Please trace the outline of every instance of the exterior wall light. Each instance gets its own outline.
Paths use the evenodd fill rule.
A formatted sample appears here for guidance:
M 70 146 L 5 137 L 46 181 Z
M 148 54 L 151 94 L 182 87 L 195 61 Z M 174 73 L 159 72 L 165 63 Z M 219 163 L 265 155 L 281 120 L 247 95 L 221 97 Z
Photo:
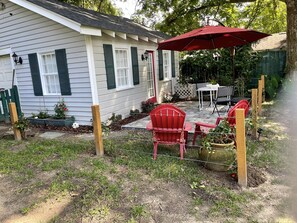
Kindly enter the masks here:
M 17 63 L 22 64 L 23 62 L 23 61 L 21 57 L 17 57 L 19 56 L 14 52 L 12 56 L 15 63 L 15 64 L 19 64 Z
M 148 51 L 146 50 L 141 56 L 142 61 L 149 59 L 148 58 Z

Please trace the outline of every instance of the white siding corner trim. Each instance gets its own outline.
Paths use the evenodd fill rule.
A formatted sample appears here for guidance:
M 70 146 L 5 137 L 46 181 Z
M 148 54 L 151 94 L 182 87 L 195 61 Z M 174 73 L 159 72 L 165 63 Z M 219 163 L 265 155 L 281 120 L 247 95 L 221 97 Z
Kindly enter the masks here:
M 87 53 L 88 63 L 89 72 L 90 82 L 91 87 L 92 101 L 93 105 L 95 104 L 99 104 L 98 99 L 98 94 L 96 78 L 95 66 L 94 55 L 93 47 L 92 42 L 92 37 L 90 36 L 85 36 L 85 40 Z

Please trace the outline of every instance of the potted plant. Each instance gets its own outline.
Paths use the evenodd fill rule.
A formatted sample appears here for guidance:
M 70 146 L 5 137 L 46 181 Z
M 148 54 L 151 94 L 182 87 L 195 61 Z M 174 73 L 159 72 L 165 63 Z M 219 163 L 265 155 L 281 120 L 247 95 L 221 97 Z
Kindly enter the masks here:
M 234 129 L 229 124 L 226 120 L 222 120 L 214 129 L 210 130 L 208 134 L 202 138 L 201 148 L 199 151 L 199 159 L 205 161 L 205 167 L 212 170 L 219 171 L 227 171 L 233 162 L 235 158 L 234 133 Z

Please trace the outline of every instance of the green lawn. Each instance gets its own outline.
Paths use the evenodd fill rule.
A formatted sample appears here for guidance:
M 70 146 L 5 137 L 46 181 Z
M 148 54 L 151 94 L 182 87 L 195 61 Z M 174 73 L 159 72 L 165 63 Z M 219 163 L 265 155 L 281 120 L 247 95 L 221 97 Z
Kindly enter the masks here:
M 255 214 L 263 207 L 260 189 L 240 189 L 235 181 L 226 173 L 217 173 L 206 170 L 196 161 L 190 160 L 180 161 L 178 155 L 178 147 L 173 148 L 161 146 L 158 152 L 158 157 L 155 162 L 152 158 L 152 144 L 150 134 L 143 132 L 130 132 L 114 137 L 107 137 L 104 141 L 105 157 L 96 157 L 93 141 L 80 140 L 74 137 L 56 140 L 43 140 L 35 138 L 20 142 L 9 139 L 0 139 L 0 173 L 2 177 L 0 182 L 9 179 L 10 184 L 16 188 L 15 199 L 23 199 L 27 201 L 19 204 L 14 212 L 28 215 L 48 199 L 71 195 L 72 201 L 62 213 L 52 218 L 51 222 L 79 222 L 83 219 L 92 222 L 148 222 L 155 218 L 162 222 L 163 217 L 168 215 L 166 205 L 180 205 L 181 214 L 177 209 L 175 219 L 190 219 L 214 221 L 220 219 L 224 222 L 235 222 L 239 219 L 246 219 L 250 222 L 259 222 Z M 266 128 L 259 142 L 248 139 L 247 146 L 248 164 L 261 171 L 272 172 L 274 185 L 283 185 L 278 177 L 278 173 L 285 171 L 286 167 L 284 160 L 288 153 L 283 146 L 288 141 L 286 137 L 278 138 L 273 136 L 283 134 Z M 161 197 L 165 194 L 158 211 L 154 209 L 154 200 L 146 201 L 150 197 Z M 197 149 L 187 149 L 186 158 L 197 159 Z M 279 198 L 280 207 L 279 216 L 286 216 L 286 207 L 283 199 Z M 268 119 L 263 119 L 260 124 L 269 123 Z M 166 190 L 173 192 L 168 194 Z M 250 206 L 246 204 L 255 204 Z

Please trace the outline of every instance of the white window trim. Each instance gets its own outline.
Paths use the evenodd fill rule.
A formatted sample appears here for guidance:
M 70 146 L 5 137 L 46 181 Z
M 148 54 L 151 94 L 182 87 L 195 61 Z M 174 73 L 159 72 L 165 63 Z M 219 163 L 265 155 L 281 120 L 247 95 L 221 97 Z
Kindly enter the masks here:
M 132 67 L 131 52 L 131 46 L 123 45 L 113 45 L 113 49 L 114 67 L 115 73 L 116 91 L 126 90 L 129 89 L 134 88 L 133 81 Z M 116 56 L 116 50 L 127 50 L 127 54 L 128 70 L 128 85 L 123 87 L 119 87 L 118 80 Z
M 45 79 L 43 74 L 44 72 L 42 64 L 42 55 L 47 54 L 55 54 L 55 52 L 53 49 L 52 51 L 40 52 L 36 55 L 38 55 L 38 63 L 40 72 L 40 76 L 42 87 L 42 89 L 43 95 L 54 96 L 61 96 L 61 92 L 59 93 L 48 93 L 46 92 L 46 88 Z M 59 73 L 58 76 L 59 78 Z
M 168 81 L 172 79 L 172 70 L 171 63 L 172 65 L 171 60 L 171 51 L 165 50 L 163 50 L 163 69 L 164 81 Z M 164 54 L 167 53 L 168 53 L 168 77 L 165 77 L 165 73 Z

